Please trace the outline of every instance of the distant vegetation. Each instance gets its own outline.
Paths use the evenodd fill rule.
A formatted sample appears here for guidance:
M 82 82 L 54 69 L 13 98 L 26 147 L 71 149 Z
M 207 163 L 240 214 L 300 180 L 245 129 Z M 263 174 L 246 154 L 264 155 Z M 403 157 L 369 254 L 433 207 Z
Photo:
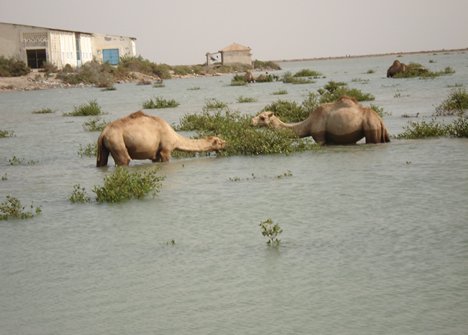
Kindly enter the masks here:
M 409 63 L 407 66 L 407 70 L 403 72 L 398 73 L 394 75 L 394 78 L 409 78 L 413 77 L 428 78 L 434 78 L 443 75 L 448 75 L 456 72 L 450 67 L 446 67 L 444 70 L 435 72 L 429 70 L 422 65 L 418 63 Z
M 14 57 L 8 58 L 3 57 L 5 56 L 0 56 L 0 77 L 12 77 L 21 76 L 29 74 L 31 70 L 30 69 L 23 61 L 13 58 Z
M 346 83 L 342 82 L 329 81 L 323 88 L 318 89 L 318 93 L 320 94 L 320 98 L 319 102 L 322 103 L 332 102 L 337 100 L 341 97 L 346 95 L 347 96 L 355 98 L 358 101 L 372 101 L 376 99 L 372 94 L 368 93 L 363 93 L 361 90 L 353 88 L 349 88 Z

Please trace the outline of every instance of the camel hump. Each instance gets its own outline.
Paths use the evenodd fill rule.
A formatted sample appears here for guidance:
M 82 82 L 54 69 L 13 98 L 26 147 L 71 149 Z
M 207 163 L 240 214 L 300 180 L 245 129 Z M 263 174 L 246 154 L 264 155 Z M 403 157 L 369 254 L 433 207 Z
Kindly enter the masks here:
M 345 96 L 342 96 L 336 101 L 340 104 L 358 104 L 358 101 L 353 97 L 348 96 L 344 95 Z
M 142 111 L 141 110 L 130 114 L 128 117 L 132 119 L 133 119 L 146 116 L 146 114 Z

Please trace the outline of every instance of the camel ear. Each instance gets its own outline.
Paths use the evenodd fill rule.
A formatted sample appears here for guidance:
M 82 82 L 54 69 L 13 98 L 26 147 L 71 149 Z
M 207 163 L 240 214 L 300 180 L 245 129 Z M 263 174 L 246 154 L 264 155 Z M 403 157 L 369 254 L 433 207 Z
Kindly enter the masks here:
M 274 115 L 274 112 L 270 111 L 267 111 L 267 116 L 270 117 Z

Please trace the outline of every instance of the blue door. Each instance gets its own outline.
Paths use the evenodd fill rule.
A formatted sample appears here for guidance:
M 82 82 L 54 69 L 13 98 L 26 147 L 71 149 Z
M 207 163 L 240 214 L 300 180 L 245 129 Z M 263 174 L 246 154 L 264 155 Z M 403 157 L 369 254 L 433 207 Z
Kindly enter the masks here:
M 119 64 L 119 49 L 103 49 L 102 52 L 103 57 L 103 61 L 104 63 L 108 63 L 112 65 L 116 65 Z

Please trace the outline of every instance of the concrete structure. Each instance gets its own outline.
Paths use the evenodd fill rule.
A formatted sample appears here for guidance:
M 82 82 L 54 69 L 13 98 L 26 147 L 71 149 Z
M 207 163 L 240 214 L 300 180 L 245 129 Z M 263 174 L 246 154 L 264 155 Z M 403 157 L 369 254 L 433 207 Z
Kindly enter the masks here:
M 234 64 L 243 64 L 247 65 L 252 66 L 251 52 L 251 48 L 246 46 L 241 45 L 236 43 L 234 43 L 214 53 L 206 53 L 207 65 L 212 65 L 218 63 L 225 65 Z
M 136 56 L 136 51 L 135 38 L 131 37 L 118 36 L 57 29 L 24 25 L 5 23 L 0 23 L 0 56 L 17 58 L 23 61 L 31 68 L 41 68 L 46 61 L 55 65 L 61 70 L 67 63 L 73 67 L 78 67 L 85 63 L 94 59 L 101 62 L 108 62 L 111 64 L 118 64 L 120 57 L 125 56 Z

